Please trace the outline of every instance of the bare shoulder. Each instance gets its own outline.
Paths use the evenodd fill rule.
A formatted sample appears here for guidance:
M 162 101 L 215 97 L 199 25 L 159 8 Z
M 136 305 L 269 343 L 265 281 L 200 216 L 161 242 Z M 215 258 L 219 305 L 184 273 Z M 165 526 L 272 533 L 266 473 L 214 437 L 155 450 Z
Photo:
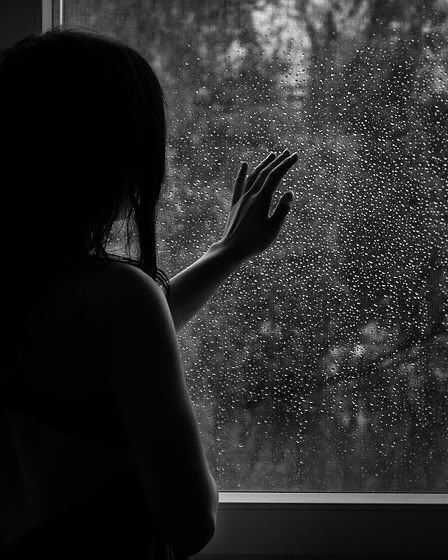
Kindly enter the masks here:
M 122 317 L 145 314 L 147 318 L 158 315 L 168 308 L 166 301 L 161 288 L 151 277 L 136 267 L 124 263 L 112 262 L 98 271 L 89 278 L 87 288 L 87 300 L 91 314 L 91 320 L 107 321 L 112 320 L 116 323 Z
M 96 298 L 101 301 L 105 298 L 117 299 L 142 296 L 150 297 L 152 296 L 157 298 L 162 292 L 157 283 L 147 274 L 138 268 L 134 266 L 118 262 L 109 262 L 107 266 L 99 267 L 98 271 L 90 277 L 90 285 Z
M 129 370 L 132 366 L 137 370 L 143 368 L 145 364 L 157 362 L 158 356 L 167 352 L 173 352 L 177 346 L 175 330 L 170 310 L 162 289 L 151 277 L 136 267 L 122 263 L 113 262 L 104 267 L 89 280 L 87 288 L 87 328 L 92 330 L 92 338 L 98 342 L 98 350 L 113 371 L 119 369 Z

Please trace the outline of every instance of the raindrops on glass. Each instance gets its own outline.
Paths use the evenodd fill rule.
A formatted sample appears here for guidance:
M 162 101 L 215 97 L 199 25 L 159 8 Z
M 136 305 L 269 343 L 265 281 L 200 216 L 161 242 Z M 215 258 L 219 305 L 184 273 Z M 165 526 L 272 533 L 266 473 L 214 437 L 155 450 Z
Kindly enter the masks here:
M 272 151 L 297 150 L 300 159 L 275 193 L 271 212 L 283 191 L 294 191 L 294 205 L 279 236 L 270 249 L 246 262 L 223 283 L 211 299 L 178 335 L 183 363 L 209 463 L 220 490 L 399 492 L 443 492 L 448 490 L 448 337 L 447 333 L 448 199 L 448 1 L 354 0 L 327 2 L 316 0 L 181 1 L 155 2 L 67 0 L 67 23 L 87 26 L 125 41 L 144 55 L 160 78 L 168 104 L 168 175 L 163 188 L 158 221 L 159 265 L 172 276 L 198 258 L 222 235 L 240 162 L 247 161 L 250 170 Z M 115 248 L 120 244 L 117 224 Z

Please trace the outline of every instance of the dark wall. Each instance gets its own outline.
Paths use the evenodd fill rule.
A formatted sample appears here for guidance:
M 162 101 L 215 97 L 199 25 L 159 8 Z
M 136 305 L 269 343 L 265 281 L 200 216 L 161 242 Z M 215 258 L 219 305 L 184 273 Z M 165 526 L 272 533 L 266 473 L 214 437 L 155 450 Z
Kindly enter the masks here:
M 11 446 L 7 429 L 3 416 L 0 410 L 0 547 L 5 543 L 13 539 L 24 530 L 24 517 L 23 502 L 12 499 L 22 487 L 18 472 L 18 466 L 14 452 Z M 41 12 L 42 0 L 0 0 L 0 51 L 6 48 L 27 35 L 41 31 Z
M 0 50 L 4 49 L 18 40 L 32 33 L 41 31 L 41 10 L 42 0 L 0 0 Z

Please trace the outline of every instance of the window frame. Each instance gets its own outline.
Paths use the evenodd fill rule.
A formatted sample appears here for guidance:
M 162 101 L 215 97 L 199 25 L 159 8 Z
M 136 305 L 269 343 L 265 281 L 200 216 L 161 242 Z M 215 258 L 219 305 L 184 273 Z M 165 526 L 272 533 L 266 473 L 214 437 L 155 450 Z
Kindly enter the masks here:
M 342 555 L 356 555 L 369 556 L 388 555 L 432 557 L 443 557 L 447 556 L 444 529 L 445 515 L 448 511 L 448 493 L 347 493 L 231 492 L 224 491 L 219 493 L 218 523 L 215 536 L 206 548 L 194 557 L 203 560 L 226 558 L 239 559 L 258 556 L 272 559 L 294 555 L 320 557 Z M 53 22 L 53 0 L 36 0 L 40 9 L 40 28 L 36 32 L 45 31 L 53 26 L 62 23 L 63 5 L 64 0 L 56 0 L 59 4 L 59 21 Z

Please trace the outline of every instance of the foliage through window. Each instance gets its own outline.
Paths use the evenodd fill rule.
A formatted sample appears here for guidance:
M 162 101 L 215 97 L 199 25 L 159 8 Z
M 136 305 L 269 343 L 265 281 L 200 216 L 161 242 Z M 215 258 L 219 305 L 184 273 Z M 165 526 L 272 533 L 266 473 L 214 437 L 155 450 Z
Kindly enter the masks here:
M 278 240 L 263 254 L 242 265 L 179 335 L 183 362 L 211 468 L 221 490 L 273 491 L 442 492 L 448 490 L 448 339 L 447 332 L 448 198 L 446 184 L 448 173 L 448 0 L 219 0 L 65 0 L 63 22 L 95 29 L 125 41 L 144 55 L 160 77 L 169 106 L 169 170 L 159 214 L 159 265 L 173 275 L 199 257 L 223 232 L 235 177 L 242 160 L 253 166 L 271 151 L 298 151 L 300 159 L 279 190 L 293 189 L 295 205 Z M 119 251 L 119 234 L 110 245 Z

